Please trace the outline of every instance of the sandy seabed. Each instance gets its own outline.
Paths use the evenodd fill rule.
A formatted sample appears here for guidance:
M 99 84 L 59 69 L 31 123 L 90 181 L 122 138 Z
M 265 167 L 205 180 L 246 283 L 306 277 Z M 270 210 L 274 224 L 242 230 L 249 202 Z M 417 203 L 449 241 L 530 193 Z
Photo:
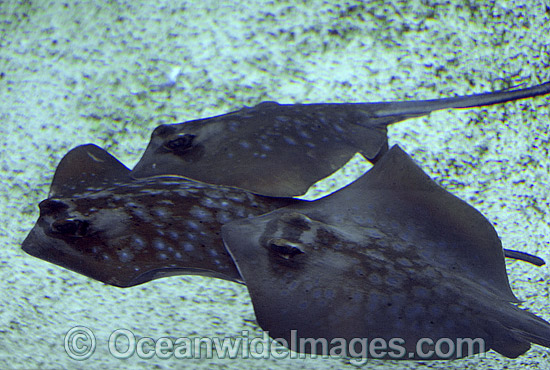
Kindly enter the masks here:
M 499 1 L 487 6 L 481 2 L 389 1 L 358 2 L 286 1 L 149 1 L 10 1 L 0 2 L 0 73 L 1 195 L 0 304 L 0 369 L 247 369 L 355 368 L 345 359 L 256 359 L 252 358 L 142 359 L 136 355 L 121 361 L 108 352 L 107 339 L 118 328 L 128 329 L 138 337 L 232 337 L 248 331 L 250 336 L 261 337 L 245 286 L 219 280 L 187 276 L 164 279 L 129 289 L 113 288 L 24 254 L 19 246 L 38 216 L 37 204 L 46 197 L 56 164 L 71 147 L 90 142 L 103 147 L 132 168 L 147 145 L 150 133 L 158 125 L 217 115 L 268 100 L 284 103 L 351 102 L 427 99 L 497 90 L 517 85 L 530 86 L 550 79 L 550 35 L 549 4 L 541 1 Z M 550 262 L 549 235 L 549 99 L 544 97 L 480 109 L 436 112 L 428 117 L 401 122 L 390 129 L 390 143 L 399 143 L 429 175 L 447 189 L 476 207 L 495 225 L 505 247 L 534 253 Z M 549 350 L 536 345 L 519 359 L 506 359 L 491 351 L 486 357 L 434 362 L 386 362 L 371 360 L 362 368 L 439 369 L 550 368 Z M 521 262 L 507 261 L 510 282 L 523 307 L 550 321 L 548 294 L 548 267 L 537 268 Z M 89 360 L 75 361 L 64 352 L 64 335 L 75 326 L 87 326 L 95 335 L 97 348 Z

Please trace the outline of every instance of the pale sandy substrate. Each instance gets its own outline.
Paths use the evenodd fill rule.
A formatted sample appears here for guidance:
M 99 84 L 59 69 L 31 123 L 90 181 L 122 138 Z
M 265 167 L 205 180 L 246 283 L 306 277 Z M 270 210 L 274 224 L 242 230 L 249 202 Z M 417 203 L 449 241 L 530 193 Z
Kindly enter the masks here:
M 136 355 L 123 361 L 110 356 L 106 343 L 110 333 L 118 328 L 128 328 L 139 336 L 162 337 L 235 336 L 248 329 L 251 337 L 260 336 L 245 286 L 195 277 L 176 277 L 121 291 L 23 254 L 19 245 L 36 220 L 38 202 L 45 198 L 57 162 L 72 146 L 92 142 L 104 147 L 131 167 L 136 163 L 156 125 L 220 114 L 269 99 L 284 103 L 311 102 L 350 102 L 431 98 L 494 90 L 518 84 L 532 85 L 549 79 L 550 24 L 545 5 L 536 1 L 498 1 L 494 5 L 471 8 L 468 1 L 436 6 L 415 0 L 404 3 L 379 1 L 362 6 L 309 3 L 239 1 L 239 5 L 225 6 L 224 2 L 204 0 L 200 2 L 155 1 L 83 2 L 0 2 L 1 47 L 0 52 L 1 186 L 0 313 L 0 367 L 52 369 L 150 369 L 209 368 L 242 369 L 353 368 L 342 359 L 139 359 Z M 533 252 L 549 261 L 549 109 L 548 97 L 488 108 L 440 113 L 399 124 L 391 130 L 391 142 L 398 142 L 436 181 L 480 210 L 493 222 L 506 247 Z M 430 363 L 396 363 L 370 361 L 365 368 L 417 369 L 428 366 L 436 369 L 549 368 L 548 350 L 537 346 L 514 361 L 490 352 L 486 358 Z M 510 282 L 524 306 L 550 321 L 547 267 L 537 268 L 517 262 L 507 262 Z M 63 348 L 64 334 L 75 325 L 89 326 L 98 340 L 95 354 L 83 363 L 69 359 Z M 179 72 L 172 88 L 157 89 L 168 82 Z

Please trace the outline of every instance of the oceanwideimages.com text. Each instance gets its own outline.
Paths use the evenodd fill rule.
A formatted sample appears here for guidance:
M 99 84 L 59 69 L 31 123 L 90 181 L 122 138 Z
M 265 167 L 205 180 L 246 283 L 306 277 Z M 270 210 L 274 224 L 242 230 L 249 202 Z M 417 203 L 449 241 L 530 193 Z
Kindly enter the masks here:
M 388 340 L 381 338 L 354 338 L 350 340 L 335 338 L 328 340 L 324 338 L 300 338 L 295 331 L 291 331 L 290 342 L 282 338 L 271 339 L 268 332 L 264 332 L 262 337 L 250 337 L 249 332 L 245 330 L 238 337 L 162 337 L 158 338 L 146 337 L 138 337 L 128 329 L 117 329 L 111 333 L 107 343 L 110 354 L 119 359 L 125 359 L 136 356 L 142 359 L 150 359 L 154 358 L 165 359 L 173 358 L 178 359 L 219 358 L 273 358 L 277 359 L 290 358 L 307 358 L 306 352 L 312 357 L 348 357 L 352 364 L 360 366 L 366 363 L 369 358 L 410 359 L 427 359 L 431 358 L 446 359 L 468 356 L 485 352 L 485 341 L 480 338 L 440 338 L 436 340 L 422 338 L 417 341 L 414 352 L 407 352 L 404 338 L 392 338 Z M 85 360 L 93 354 L 96 344 L 95 337 L 89 328 L 83 327 L 75 327 L 69 331 L 65 337 L 65 350 L 70 357 L 77 360 Z

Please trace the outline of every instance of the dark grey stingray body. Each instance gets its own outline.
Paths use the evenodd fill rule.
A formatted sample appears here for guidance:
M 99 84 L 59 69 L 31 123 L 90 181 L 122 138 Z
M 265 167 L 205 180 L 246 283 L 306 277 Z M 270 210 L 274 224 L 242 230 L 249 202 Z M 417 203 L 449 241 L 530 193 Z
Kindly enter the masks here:
M 349 343 L 356 338 L 382 338 L 388 345 L 393 338 L 402 338 L 384 351 L 381 358 L 412 359 L 445 359 L 433 352 L 435 342 L 447 337 L 456 344 L 459 338 L 482 339 L 485 347 L 473 346 L 473 352 L 451 353 L 450 357 L 460 357 L 491 348 L 508 357 L 516 357 L 529 349 L 531 342 L 550 347 L 550 324 L 534 315 L 518 308 L 510 302 L 518 302 L 508 283 L 501 243 L 493 227 L 480 213 L 433 182 L 397 145 L 389 151 L 369 172 L 349 186 L 327 197 L 311 203 L 292 205 L 255 218 L 235 221 L 222 227 L 223 240 L 234 260 L 249 290 L 259 325 L 274 338 L 284 338 L 288 347 L 294 338 L 296 351 L 321 353 L 324 340 L 329 350 L 340 345 L 339 337 Z M 432 356 L 421 356 L 416 351 L 416 344 L 423 337 L 434 341 L 422 350 Z M 315 350 L 308 346 L 299 348 L 302 338 L 320 339 Z
M 281 199 L 257 196 L 243 190 L 211 185 L 176 177 L 154 177 L 132 181 L 128 176 L 129 170 L 105 151 L 93 145 L 84 145 L 74 149 L 66 155 L 58 167 L 50 192 L 50 198 L 40 203 L 40 216 L 36 224 L 23 243 L 23 250 L 32 255 L 109 284 L 121 287 L 137 285 L 157 278 L 174 275 L 193 274 L 220 278 L 238 282 L 242 280 L 232 260 L 223 246 L 220 231 L 222 225 L 236 219 L 260 215 L 298 201 L 291 199 Z
M 387 125 L 409 118 L 422 116 L 436 110 L 450 108 L 465 108 L 496 104 L 550 93 L 550 82 L 532 88 L 434 100 L 368 103 L 282 105 L 272 102 L 265 102 L 253 107 L 215 117 L 157 127 L 143 156 L 132 172 L 133 177 L 139 178 L 166 174 L 183 176 L 207 183 L 236 187 L 267 196 L 288 197 L 303 195 L 312 184 L 339 169 L 357 152 L 374 162 L 387 151 Z

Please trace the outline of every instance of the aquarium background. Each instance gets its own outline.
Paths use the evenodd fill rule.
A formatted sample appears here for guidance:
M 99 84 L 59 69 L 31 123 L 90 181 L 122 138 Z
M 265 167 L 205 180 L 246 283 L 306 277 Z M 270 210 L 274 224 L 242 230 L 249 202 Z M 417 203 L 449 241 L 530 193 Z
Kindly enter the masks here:
M 38 217 L 38 203 L 46 198 L 53 173 L 61 157 L 74 146 L 91 142 L 108 150 L 130 168 L 138 161 L 155 126 L 222 114 L 268 100 L 286 103 L 352 102 L 429 99 L 497 90 L 519 85 L 528 86 L 550 80 L 550 4 L 546 1 L 236 1 L 6 1 L 0 1 L 0 157 L 0 218 L 0 369 L 299 369 L 354 369 L 348 359 L 314 358 L 217 358 L 169 359 L 115 358 L 108 352 L 108 338 L 117 328 L 129 329 L 138 338 L 238 337 L 246 330 L 251 338 L 261 336 L 245 286 L 229 282 L 192 276 L 170 277 L 127 289 L 114 288 L 24 254 L 19 246 Z M 550 221 L 549 97 L 484 108 L 438 112 L 426 117 L 401 122 L 390 128 L 390 143 L 399 143 L 436 182 L 481 211 L 496 227 L 505 248 L 527 251 L 550 261 Z M 550 368 L 549 350 L 535 345 L 518 359 L 507 359 L 491 351 L 485 357 L 435 362 L 397 362 L 369 360 L 364 369 L 439 369 Z M 550 321 L 548 266 L 538 268 L 525 263 L 507 260 L 510 284 L 524 307 Z M 90 358 L 77 362 L 64 351 L 64 335 L 73 327 L 84 326 L 94 333 L 97 347 Z

